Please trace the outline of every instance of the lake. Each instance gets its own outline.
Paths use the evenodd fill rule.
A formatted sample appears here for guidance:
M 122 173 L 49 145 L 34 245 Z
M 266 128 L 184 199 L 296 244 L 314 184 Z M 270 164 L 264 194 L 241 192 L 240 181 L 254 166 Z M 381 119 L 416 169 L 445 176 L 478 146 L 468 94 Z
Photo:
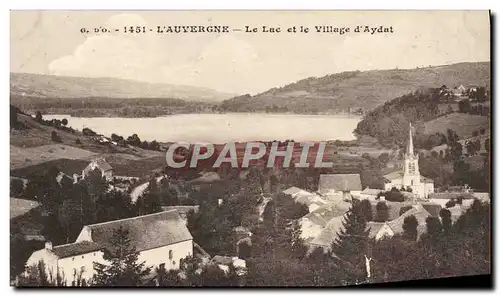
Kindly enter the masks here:
M 355 139 L 353 131 L 362 117 L 347 115 L 304 115 L 282 114 L 236 113 L 226 114 L 184 114 L 150 118 L 112 118 L 98 117 L 90 118 L 51 114 L 42 116 L 45 120 L 66 118 L 70 127 L 81 130 L 85 127 L 109 137 L 113 132 L 125 138 L 135 133 L 139 136 L 141 140 L 167 142 L 187 142 L 191 143 L 198 142 L 223 143 L 234 141 L 242 142 L 257 140 L 269 141 L 274 140 L 313 141 L 338 140 L 350 140 Z

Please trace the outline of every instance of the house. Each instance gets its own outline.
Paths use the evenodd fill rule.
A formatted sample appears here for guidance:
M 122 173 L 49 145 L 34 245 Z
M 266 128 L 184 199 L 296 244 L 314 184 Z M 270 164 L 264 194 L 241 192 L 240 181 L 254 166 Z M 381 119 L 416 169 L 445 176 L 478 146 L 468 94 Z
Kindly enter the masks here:
M 314 211 L 304 216 L 297 221 L 301 230 L 301 237 L 308 245 L 321 234 L 330 221 L 335 218 L 341 217 L 350 209 L 351 205 L 350 203 L 343 201 L 337 201 L 320 207 Z
M 176 210 L 185 223 L 187 223 L 187 219 L 189 212 L 191 212 L 198 213 L 199 209 L 199 205 L 194 205 L 190 206 L 186 205 L 187 206 L 162 206 L 162 211 L 165 211 Z
M 109 163 L 103 158 L 99 158 L 94 160 L 89 164 L 82 170 L 82 179 L 83 179 L 92 171 L 96 170 L 96 169 L 100 171 L 103 177 L 105 177 L 108 181 L 112 179 L 113 177 L 113 169 Z
M 383 193 L 383 190 L 378 189 L 374 189 L 367 187 L 357 195 L 353 194 L 353 197 L 361 199 L 365 199 L 374 200 L 379 196 L 379 194 Z
M 359 193 L 362 189 L 361 180 L 359 174 L 321 174 L 319 179 L 318 190 L 319 193 L 327 197 L 327 199 L 336 199 L 332 196 L 336 193 L 342 193 L 342 198 L 346 200 L 351 200 L 351 193 Z M 336 194 L 337 198 L 340 195 Z
M 313 212 L 320 207 L 329 203 L 329 202 L 317 194 L 309 192 L 305 190 L 295 187 L 291 187 L 281 192 L 284 194 L 289 196 L 297 203 L 301 204 L 305 206 L 309 209 L 309 212 Z
M 339 238 L 339 234 L 344 230 L 344 215 L 340 215 L 342 216 L 335 217 L 329 220 L 318 236 L 317 236 L 312 240 L 308 243 L 309 248 L 308 252 L 311 252 L 320 247 L 325 253 L 331 251 L 331 247 L 334 242 Z
M 406 152 L 404 156 L 404 168 L 402 172 L 400 170 L 384 175 L 385 182 L 384 187 L 385 191 L 390 191 L 393 187 L 398 189 L 403 188 L 409 191 L 408 189 L 419 198 L 427 198 L 429 194 L 434 192 L 434 182 L 430 179 L 420 175 L 418 161 L 419 163 L 419 158 L 418 154 L 414 152 L 411 123 L 410 122 L 409 135 L 409 139 Z
M 110 239 L 116 230 L 121 227 L 129 232 L 129 237 L 131 244 L 139 253 L 138 262 L 144 261 L 146 266 L 157 267 L 162 267 L 166 269 L 178 269 L 183 259 L 193 255 L 193 239 L 184 222 L 176 210 L 171 210 L 153 214 L 95 224 L 84 226 L 75 242 L 69 244 L 54 246 L 48 241 L 45 248 L 34 252 L 27 261 L 28 266 L 36 264 L 41 260 L 45 262 L 47 271 L 54 275 L 58 272 L 65 275 L 68 286 L 81 273 L 82 278 L 88 281 L 94 275 L 93 262 L 105 263 L 103 256 L 103 249 L 114 249 Z
M 468 204 L 472 204 L 472 203 L 476 197 L 472 193 L 466 192 L 442 192 L 438 193 L 433 193 L 429 195 L 429 201 L 439 205 L 444 208 L 448 202 L 452 201 L 456 201 L 460 199 L 462 200 L 462 203 Z
M 379 240 L 384 238 L 385 237 L 392 237 L 394 234 L 393 230 L 392 230 L 386 222 L 379 222 L 369 221 L 371 222 L 367 222 L 366 229 L 367 232 L 368 230 L 368 237 L 371 239 Z
M 218 267 L 226 273 L 228 273 L 230 265 L 233 265 L 235 269 L 236 273 L 236 274 L 240 276 L 245 274 L 246 272 L 246 261 L 237 257 L 232 257 L 216 255 L 211 259 L 210 263 L 217 265 Z
M 403 213 L 398 217 L 390 221 L 384 222 L 367 222 L 367 229 L 369 232 L 369 237 L 374 239 L 379 240 L 385 237 L 390 237 L 404 233 L 403 225 L 406 218 L 413 215 L 417 219 L 418 223 L 417 230 L 417 239 L 426 231 L 426 218 L 432 215 L 424 209 L 422 205 L 416 204 L 409 210 Z

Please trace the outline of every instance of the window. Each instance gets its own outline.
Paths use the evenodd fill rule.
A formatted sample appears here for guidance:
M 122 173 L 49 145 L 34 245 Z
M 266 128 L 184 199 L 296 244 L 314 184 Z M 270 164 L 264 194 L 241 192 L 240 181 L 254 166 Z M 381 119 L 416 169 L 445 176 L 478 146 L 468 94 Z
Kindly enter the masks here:
M 72 257 L 72 261 L 74 261 L 75 257 Z
M 96 253 L 94 251 L 93 256 L 96 256 Z
M 169 250 L 169 259 L 172 260 L 173 256 L 173 251 L 171 250 Z
M 84 259 L 84 256 L 82 254 L 82 259 Z

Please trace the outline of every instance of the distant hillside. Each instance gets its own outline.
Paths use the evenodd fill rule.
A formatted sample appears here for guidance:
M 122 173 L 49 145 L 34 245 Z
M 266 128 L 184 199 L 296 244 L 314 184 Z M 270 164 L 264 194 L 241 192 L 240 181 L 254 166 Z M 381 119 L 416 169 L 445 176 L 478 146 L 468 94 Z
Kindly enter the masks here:
M 411 69 L 401 69 L 346 72 L 329 75 L 319 78 L 311 77 L 253 96 L 245 95 L 226 100 L 221 105 L 221 109 L 225 111 L 240 112 L 262 111 L 273 112 L 318 113 L 332 113 L 354 108 L 372 109 L 392 99 L 414 91 L 446 85 L 450 88 L 461 84 L 465 86 L 490 86 L 490 62 L 479 62 L 477 63 L 462 63 L 450 65 Z
M 211 89 L 191 86 L 163 84 L 155 84 L 130 80 L 111 78 L 90 78 L 46 75 L 23 73 L 10 73 L 10 87 L 11 95 L 47 98 L 73 98 L 96 97 L 123 98 L 166 98 L 181 99 L 189 101 L 200 101 L 219 102 L 235 95 L 231 94 L 221 93 Z

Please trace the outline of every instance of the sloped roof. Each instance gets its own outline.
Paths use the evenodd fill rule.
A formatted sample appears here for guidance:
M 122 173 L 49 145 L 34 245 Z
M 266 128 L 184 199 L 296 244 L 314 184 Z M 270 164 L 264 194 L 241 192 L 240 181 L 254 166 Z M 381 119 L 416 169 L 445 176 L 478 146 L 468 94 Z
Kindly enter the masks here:
M 24 199 L 14 198 L 10 198 L 10 219 L 23 215 L 27 213 L 33 209 L 38 207 L 41 204 L 36 201 Z
M 112 170 L 112 168 L 110 164 L 102 158 L 100 158 L 96 160 L 96 165 L 97 163 L 98 167 L 105 171 Z
M 199 177 L 188 182 L 195 183 L 210 183 L 214 182 L 219 181 L 221 180 L 220 176 L 215 172 L 208 172 L 203 174 Z
M 384 191 L 379 189 L 373 189 L 368 187 L 364 189 L 361 193 L 361 194 L 377 196 L 380 193 Z
M 184 206 L 163 206 L 161 207 L 163 211 L 177 210 L 180 214 L 186 214 L 191 211 L 198 212 L 199 210 L 199 205 L 192 205 L 190 206 L 186 205 Z
M 334 241 L 338 238 L 338 235 L 343 228 L 344 215 L 332 218 L 326 225 L 319 235 L 310 242 L 311 245 L 327 247 L 330 247 Z
M 63 245 L 55 246 L 51 249 L 53 253 L 60 258 L 70 257 L 73 256 L 88 253 L 102 249 L 98 243 L 86 241 L 80 241 L 82 242 L 77 242 Z
M 297 187 L 291 187 L 283 191 L 283 193 L 289 195 L 293 195 L 301 191 L 303 189 L 301 189 Z
M 393 180 L 403 178 L 403 172 L 400 170 L 399 170 L 387 174 L 383 176 L 383 178 L 390 181 Z
M 188 240 L 192 240 L 192 236 L 187 228 L 185 223 L 180 216 L 177 210 L 171 210 L 158 213 L 130 218 L 85 226 L 90 229 L 91 233 L 92 241 L 98 243 L 107 248 L 111 247 L 110 239 L 115 231 L 121 226 L 125 229 L 129 231 L 129 237 L 137 252 L 169 245 Z
M 438 193 L 430 193 L 428 197 L 430 199 L 452 199 L 456 198 L 461 197 L 464 199 L 473 199 L 475 198 L 473 194 L 466 192 L 442 192 Z
M 322 206 L 310 213 L 302 217 L 304 219 L 308 219 L 312 222 L 316 224 L 321 226 L 325 226 L 332 218 L 342 216 L 350 209 L 351 205 L 350 203 L 342 201 L 334 202 Z
M 425 225 L 427 217 L 431 216 L 429 212 L 428 212 L 420 205 L 416 205 L 415 207 L 402 214 L 400 217 L 394 220 L 387 222 L 387 225 L 392 229 L 395 234 L 402 233 L 403 233 L 403 229 L 404 219 L 412 215 L 417 219 L 419 225 Z
M 434 181 L 432 179 L 425 177 L 421 175 L 420 177 L 420 181 L 423 183 L 434 183 Z
M 371 222 L 367 222 L 366 229 L 364 230 L 369 231 L 368 236 L 370 238 L 375 238 L 378 233 L 382 227 L 387 223 L 383 222 L 379 222 L 369 221 Z
M 229 265 L 234 262 L 232 257 L 216 255 L 211 259 L 211 262 L 224 265 Z
M 431 202 L 424 202 L 420 204 L 434 217 L 439 217 L 439 212 L 440 212 L 442 208 L 441 205 Z
M 362 191 L 361 179 L 359 174 L 321 174 L 319 179 L 318 192 L 325 193 L 332 190 L 339 191 Z
M 388 208 L 388 221 L 392 220 L 397 219 L 400 215 L 401 208 L 407 206 L 412 206 L 414 202 L 397 202 L 385 201 L 386 204 Z M 376 201 L 370 201 L 372 206 L 372 213 L 373 217 L 376 217 L 377 213 L 376 206 L 378 204 L 379 200 L 374 200 Z

